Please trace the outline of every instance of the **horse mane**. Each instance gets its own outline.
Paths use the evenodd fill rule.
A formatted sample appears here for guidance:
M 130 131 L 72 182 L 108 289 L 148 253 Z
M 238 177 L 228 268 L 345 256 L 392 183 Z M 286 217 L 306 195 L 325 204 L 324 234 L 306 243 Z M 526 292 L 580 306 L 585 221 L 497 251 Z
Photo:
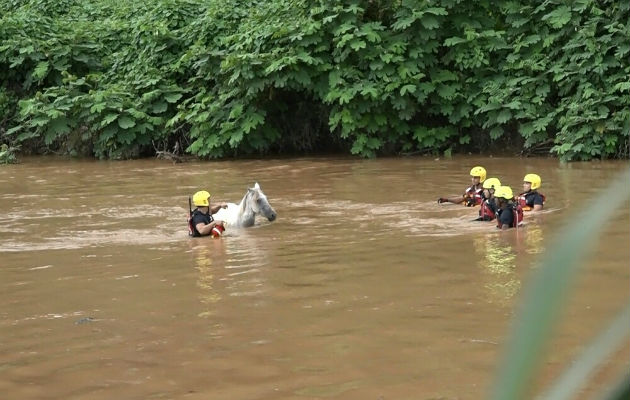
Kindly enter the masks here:
M 248 189 L 244 196 L 239 204 L 239 213 L 241 217 L 241 219 L 240 223 L 243 224 L 247 221 L 251 219 L 252 221 L 255 217 L 255 213 L 251 209 L 247 210 L 247 201 L 249 196 L 250 198 L 253 194 L 253 189 Z

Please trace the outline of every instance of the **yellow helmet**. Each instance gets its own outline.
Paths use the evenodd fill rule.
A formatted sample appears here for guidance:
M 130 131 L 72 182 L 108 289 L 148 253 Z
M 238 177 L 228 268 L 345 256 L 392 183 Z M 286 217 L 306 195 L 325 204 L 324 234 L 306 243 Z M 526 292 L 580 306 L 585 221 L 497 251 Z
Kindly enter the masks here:
M 470 171 L 470 175 L 474 177 L 478 176 L 479 178 L 480 176 L 480 182 L 484 182 L 486 178 L 486 169 L 480 166 L 474 166 Z
M 507 200 L 512 200 L 514 197 L 512 190 L 509 186 L 500 186 L 495 192 L 495 197 L 502 198 L 503 198 Z
M 540 188 L 541 184 L 541 178 L 538 174 L 528 174 L 523 178 L 523 182 L 527 182 L 531 183 L 531 188 L 532 190 Z
M 499 179 L 497 178 L 489 178 L 483 182 L 483 188 L 486 189 L 498 189 L 501 185 L 501 183 Z
M 210 193 L 204 190 L 205 191 L 200 191 L 196 192 L 193 196 L 193 204 L 198 207 L 200 206 L 207 207 L 209 206 L 209 203 Z

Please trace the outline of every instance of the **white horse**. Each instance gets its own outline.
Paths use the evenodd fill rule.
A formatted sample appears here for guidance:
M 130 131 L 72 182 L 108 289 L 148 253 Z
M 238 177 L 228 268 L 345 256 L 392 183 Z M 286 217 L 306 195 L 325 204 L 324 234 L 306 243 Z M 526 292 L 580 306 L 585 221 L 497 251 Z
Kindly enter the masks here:
M 213 215 L 214 219 L 226 222 L 226 227 L 249 227 L 254 225 L 255 221 L 255 217 L 258 213 L 273 222 L 276 218 L 277 214 L 268 201 L 266 196 L 262 191 L 256 182 L 253 188 L 249 188 L 239 204 L 229 203 L 227 209 L 221 209 Z

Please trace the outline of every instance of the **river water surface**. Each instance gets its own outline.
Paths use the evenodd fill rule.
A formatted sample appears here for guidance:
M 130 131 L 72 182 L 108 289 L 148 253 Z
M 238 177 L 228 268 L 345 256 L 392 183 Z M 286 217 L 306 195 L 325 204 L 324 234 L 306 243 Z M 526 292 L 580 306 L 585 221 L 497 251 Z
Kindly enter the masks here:
M 580 218 L 584 202 L 599 195 L 605 207 L 607 194 L 601 190 L 628 162 L 561 163 L 553 159 L 532 159 L 459 157 L 448 160 L 421 158 L 367 160 L 327 158 L 230 161 L 177 164 L 152 160 L 105 162 L 35 158 L 0 168 L 0 398 L 10 399 L 483 399 L 489 393 L 522 289 L 544 251 L 552 251 L 553 238 L 567 220 Z M 593 251 L 543 361 L 536 383 L 541 390 L 572 360 L 629 298 L 628 252 L 630 207 L 626 203 L 601 237 L 594 237 Z M 541 174 L 547 200 L 543 214 L 525 216 L 526 228 L 498 233 L 492 223 L 471 222 L 477 210 L 460 206 L 435 204 L 438 197 L 459 194 L 470 184 L 469 169 L 478 163 L 518 192 L 526 172 Z M 273 224 L 261 219 L 249 230 L 229 229 L 221 239 L 187 237 L 188 196 L 204 188 L 212 193 L 214 201 L 237 201 L 257 181 L 279 215 Z M 587 385 L 583 396 L 591 394 L 629 367 L 626 344 Z

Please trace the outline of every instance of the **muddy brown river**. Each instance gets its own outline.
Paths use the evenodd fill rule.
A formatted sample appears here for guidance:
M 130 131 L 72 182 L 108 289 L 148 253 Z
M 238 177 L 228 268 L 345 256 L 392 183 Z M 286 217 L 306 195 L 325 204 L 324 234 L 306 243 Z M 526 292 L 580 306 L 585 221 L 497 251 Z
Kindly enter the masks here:
M 153 160 L 110 162 L 68 160 L 44 157 L 23 159 L 21 164 L 0 167 L 0 399 L 485 399 L 490 392 L 523 287 L 544 252 L 553 251 L 554 236 L 567 221 L 581 218 L 584 202 L 597 195 L 606 207 L 605 185 L 629 164 L 626 160 L 564 164 L 554 159 L 459 157 L 451 159 L 417 158 L 364 160 L 345 158 L 311 158 L 202 162 L 178 164 Z M 630 203 L 626 202 L 600 237 L 593 237 L 593 248 L 545 355 L 534 386 L 542 391 L 629 300 Z M 518 192 L 525 173 L 539 173 L 547 200 L 542 214 L 525 214 L 525 228 L 500 232 L 490 223 L 471 222 L 478 210 L 450 204 L 437 205 L 437 197 L 460 194 L 470 183 L 469 169 L 479 164 Z M 259 218 L 253 228 L 228 230 L 221 239 L 187 237 L 188 196 L 204 188 L 218 201 L 237 202 L 257 181 L 279 215 L 273 223 Z M 627 342 L 586 386 L 582 394 L 587 399 L 629 367 Z

